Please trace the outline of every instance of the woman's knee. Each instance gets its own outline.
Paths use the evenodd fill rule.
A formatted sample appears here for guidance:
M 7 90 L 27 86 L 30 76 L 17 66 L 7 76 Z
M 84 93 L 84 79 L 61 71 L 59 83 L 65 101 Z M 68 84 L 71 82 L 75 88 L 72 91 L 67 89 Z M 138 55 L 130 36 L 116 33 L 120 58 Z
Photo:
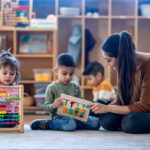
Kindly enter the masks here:
M 138 116 L 139 112 L 131 112 L 131 113 L 127 115 L 125 117 L 124 116 L 122 120 L 121 127 L 122 131 L 129 133 L 137 133 L 138 127 Z
M 103 128 L 110 131 L 116 131 L 121 127 L 121 123 L 122 115 L 112 114 L 113 113 L 109 113 L 107 114 L 106 114 L 102 116 L 100 116 L 100 123 Z
M 100 123 L 99 118 L 91 116 L 88 117 L 88 122 L 90 127 L 89 128 L 93 130 L 98 130 L 100 127 Z

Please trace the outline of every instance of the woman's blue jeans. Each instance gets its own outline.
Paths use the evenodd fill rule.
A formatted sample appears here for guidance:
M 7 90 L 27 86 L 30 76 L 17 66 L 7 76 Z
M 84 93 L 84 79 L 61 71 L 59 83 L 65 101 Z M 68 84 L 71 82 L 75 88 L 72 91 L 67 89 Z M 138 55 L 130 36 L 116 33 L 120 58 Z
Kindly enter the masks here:
M 103 128 L 108 130 L 110 131 L 114 131 L 121 130 L 128 133 L 150 133 L 150 113 L 140 112 L 132 112 L 127 115 L 121 115 L 110 113 L 103 114 L 99 115 L 100 119 L 100 123 Z

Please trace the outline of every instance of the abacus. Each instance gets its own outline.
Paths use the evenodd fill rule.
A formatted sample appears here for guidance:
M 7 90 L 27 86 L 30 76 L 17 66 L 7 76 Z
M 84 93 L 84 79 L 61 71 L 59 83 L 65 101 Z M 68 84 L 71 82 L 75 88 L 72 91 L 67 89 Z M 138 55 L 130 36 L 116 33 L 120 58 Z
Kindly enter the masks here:
M 23 114 L 23 100 L 22 102 L 23 94 L 23 86 L 21 85 L 17 86 L 0 86 L 0 131 L 17 131 L 21 133 L 25 132 L 24 131 Z M 15 101 L 15 105 L 14 107 L 14 103 Z
M 57 114 L 70 117 L 72 118 L 86 122 L 87 122 L 88 117 L 89 115 L 90 109 L 89 107 L 90 101 L 89 101 L 75 97 L 64 94 L 61 94 L 61 97 L 63 101 L 63 106 L 60 106 L 57 110 Z

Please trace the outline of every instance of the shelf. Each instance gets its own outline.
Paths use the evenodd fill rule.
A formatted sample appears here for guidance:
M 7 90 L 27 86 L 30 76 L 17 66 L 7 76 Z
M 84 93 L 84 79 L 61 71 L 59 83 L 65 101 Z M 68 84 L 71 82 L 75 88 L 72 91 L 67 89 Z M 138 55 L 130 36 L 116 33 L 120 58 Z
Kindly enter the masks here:
M 112 19 L 135 19 L 137 17 L 135 16 L 111 16 Z
M 87 15 L 83 16 L 63 16 L 59 15 L 58 18 L 70 19 L 68 18 L 73 19 L 78 18 L 76 19 L 81 18 L 85 18 L 89 19 L 87 18 L 92 19 L 102 19 L 100 18 L 105 19 L 109 18 L 109 16 L 95 16 L 97 17 L 93 16 L 85 16 Z
M 138 19 L 150 19 L 150 16 L 138 16 Z
M 32 106 L 30 107 L 24 107 L 24 110 L 45 110 L 43 109 L 45 108 L 36 106 Z
M 83 18 L 83 16 L 66 16 L 58 15 L 58 18 L 62 18 L 67 19 L 72 18 L 70 19 L 74 18 L 72 19 L 77 18 Z
M 8 27 L 2 26 L 1 28 L 0 26 L 0 31 L 30 31 L 30 32 L 34 31 L 32 32 L 37 31 L 55 31 L 58 29 L 49 29 L 45 28 L 47 29 L 41 28 L 37 28 L 35 29 L 27 27 L 28 28 L 22 28 Z
M 20 58 L 34 58 L 32 57 L 37 58 L 52 58 L 55 56 L 52 54 L 16 54 L 13 56 Z
M 97 17 L 93 16 L 84 16 L 85 19 L 108 19 L 110 17 L 108 16 L 95 16 Z
M 46 29 L 42 28 L 34 28 L 36 29 L 32 28 L 16 28 L 13 30 L 18 31 L 56 31 L 56 29 L 50 29 L 44 28 Z
M 20 83 L 23 84 L 28 84 L 41 83 L 51 83 L 52 81 L 47 82 L 43 81 L 39 81 L 31 80 L 21 80 Z

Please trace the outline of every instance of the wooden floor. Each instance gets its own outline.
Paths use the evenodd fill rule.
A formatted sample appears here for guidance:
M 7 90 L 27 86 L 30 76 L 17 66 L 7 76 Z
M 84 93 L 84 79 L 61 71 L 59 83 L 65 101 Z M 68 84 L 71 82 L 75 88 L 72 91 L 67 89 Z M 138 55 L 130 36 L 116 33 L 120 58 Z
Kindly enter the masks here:
M 35 115 L 25 114 L 24 117 L 24 124 L 30 124 L 33 120 L 38 119 L 49 119 L 51 117 L 48 115 Z

